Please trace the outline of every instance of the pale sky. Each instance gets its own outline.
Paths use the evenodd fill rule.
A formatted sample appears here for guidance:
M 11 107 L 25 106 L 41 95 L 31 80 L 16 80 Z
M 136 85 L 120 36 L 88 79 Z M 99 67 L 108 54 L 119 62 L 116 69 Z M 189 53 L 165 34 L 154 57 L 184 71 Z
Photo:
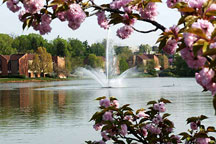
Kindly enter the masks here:
M 97 25 L 97 20 L 95 15 L 94 17 L 88 18 L 82 23 L 80 28 L 74 31 L 67 26 L 67 22 L 61 22 L 57 19 L 53 20 L 51 24 L 52 30 L 49 34 L 42 36 L 46 39 L 51 40 L 55 38 L 59 35 L 61 37 L 65 39 L 70 38 L 76 38 L 82 41 L 86 40 L 91 44 L 95 42 L 99 42 L 103 40 L 103 39 L 107 37 L 107 31 L 99 27 L 98 23 Z M 39 34 L 39 32 L 38 31 L 34 31 L 32 28 L 28 29 L 22 30 L 22 22 L 19 21 L 18 17 L 18 13 L 14 13 L 10 11 L 9 10 L 6 6 L 6 4 L 2 4 L 4 5 L 0 5 L 0 33 L 3 33 L 15 35 L 23 35 L 31 33 L 35 33 Z M 115 44 L 132 46 L 137 46 L 141 44 L 148 44 L 152 46 L 154 45 L 161 31 L 159 30 L 156 32 L 151 33 L 147 34 L 143 34 L 136 32 L 133 33 L 128 39 L 124 40 L 122 40 L 116 36 L 116 30 L 123 25 L 119 24 L 119 25 L 113 26 L 111 28 L 111 39 L 115 41 L 114 42 Z M 158 6 L 159 15 L 156 17 L 156 21 L 157 21 L 162 24 L 167 28 L 177 23 L 179 17 L 179 13 L 175 10 L 168 9 L 165 3 L 163 4 L 157 4 Z M 136 28 L 140 30 L 149 30 L 153 28 L 150 24 L 147 24 L 143 22 L 140 22 L 135 25 Z

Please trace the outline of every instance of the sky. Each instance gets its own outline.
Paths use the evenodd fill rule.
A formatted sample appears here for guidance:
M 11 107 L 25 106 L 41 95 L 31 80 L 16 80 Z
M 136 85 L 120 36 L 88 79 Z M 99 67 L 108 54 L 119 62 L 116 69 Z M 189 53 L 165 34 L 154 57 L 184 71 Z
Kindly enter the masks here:
M 52 40 L 59 36 L 65 39 L 72 38 L 76 38 L 82 41 L 86 40 L 91 44 L 97 42 L 101 42 L 102 40 L 107 38 L 107 31 L 99 27 L 96 16 L 88 18 L 82 23 L 80 28 L 74 31 L 67 26 L 67 22 L 61 22 L 57 19 L 53 20 L 51 24 L 52 30 L 49 34 L 42 36 L 48 40 Z M 2 4 L 4 5 L 0 5 L 0 33 L 4 33 L 17 36 L 22 35 L 26 35 L 30 33 L 35 33 L 39 34 L 39 32 L 35 31 L 31 28 L 23 30 L 22 27 L 22 22 L 19 21 L 18 17 L 18 13 L 14 13 L 10 11 L 6 6 L 6 4 Z M 161 32 L 160 29 L 156 32 L 145 34 L 134 32 L 132 34 L 128 39 L 122 40 L 116 36 L 116 30 L 124 25 L 121 24 L 110 27 L 111 29 L 110 37 L 114 42 L 114 43 L 118 45 L 135 47 L 141 44 L 148 44 L 154 46 L 157 39 Z M 158 6 L 159 15 L 156 17 L 156 21 L 168 28 L 173 25 L 177 23 L 180 16 L 176 10 L 168 9 L 165 3 L 161 4 L 161 2 Z M 149 30 L 154 28 L 150 24 L 142 22 L 138 22 L 140 23 L 135 24 L 135 28 L 142 30 Z

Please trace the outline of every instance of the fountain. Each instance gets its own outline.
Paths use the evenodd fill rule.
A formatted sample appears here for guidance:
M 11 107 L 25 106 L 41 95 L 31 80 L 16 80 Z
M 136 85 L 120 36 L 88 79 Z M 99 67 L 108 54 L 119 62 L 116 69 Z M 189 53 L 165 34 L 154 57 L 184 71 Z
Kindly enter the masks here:
M 110 35 L 111 31 L 109 28 L 108 33 L 106 47 L 106 64 L 105 73 L 100 69 L 95 69 L 91 68 L 89 69 L 83 68 L 81 67 L 76 70 L 76 73 L 79 75 L 81 73 L 90 77 L 97 81 L 101 86 L 105 88 L 118 87 L 124 87 L 123 80 L 126 77 L 131 74 L 134 74 L 136 68 L 131 68 L 127 70 L 120 75 L 117 75 L 117 62 L 115 55 L 115 52 L 113 48 L 112 43 L 109 38 L 110 38 Z

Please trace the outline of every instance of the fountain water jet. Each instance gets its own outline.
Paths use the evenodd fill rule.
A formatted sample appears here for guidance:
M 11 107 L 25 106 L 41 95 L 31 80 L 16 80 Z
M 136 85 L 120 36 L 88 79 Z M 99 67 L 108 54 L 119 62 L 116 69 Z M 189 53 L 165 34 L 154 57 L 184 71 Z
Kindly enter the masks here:
M 113 48 L 112 43 L 110 40 L 110 35 L 111 31 L 109 28 L 108 33 L 106 45 L 106 63 L 105 74 L 102 69 L 96 68 L 97 69 L 93 68 L 88 69 L 81 67 L 76 69 L 76 73 L 79 75 L 81 73 L 90 77 L 97 81 L 101 86 L 105 88 L 120 87 L 124 87 L 122 80 L 129 75 L 135 72 L 136 70 L 136 68 L 131 68 L 127 70 L 120 75 L 117 75 L 117 65 L 116 61 L 115 52 Z

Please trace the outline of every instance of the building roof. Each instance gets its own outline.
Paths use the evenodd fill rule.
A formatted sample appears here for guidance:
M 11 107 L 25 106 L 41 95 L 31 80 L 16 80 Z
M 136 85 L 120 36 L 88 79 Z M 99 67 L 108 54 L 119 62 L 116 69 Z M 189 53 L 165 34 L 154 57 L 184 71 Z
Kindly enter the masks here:
M 24 56 L 26 54 L 14 54 L 10 55 L 10 60 L 17 60 Z
M 137 55 L 139 58 L 144 59 L 154 59 L 154 56 L 156 55 L 150 54 L 140 54 L 142 55 Z
M 10 60 L 10 55 L 0 55 L 8 61 Z

